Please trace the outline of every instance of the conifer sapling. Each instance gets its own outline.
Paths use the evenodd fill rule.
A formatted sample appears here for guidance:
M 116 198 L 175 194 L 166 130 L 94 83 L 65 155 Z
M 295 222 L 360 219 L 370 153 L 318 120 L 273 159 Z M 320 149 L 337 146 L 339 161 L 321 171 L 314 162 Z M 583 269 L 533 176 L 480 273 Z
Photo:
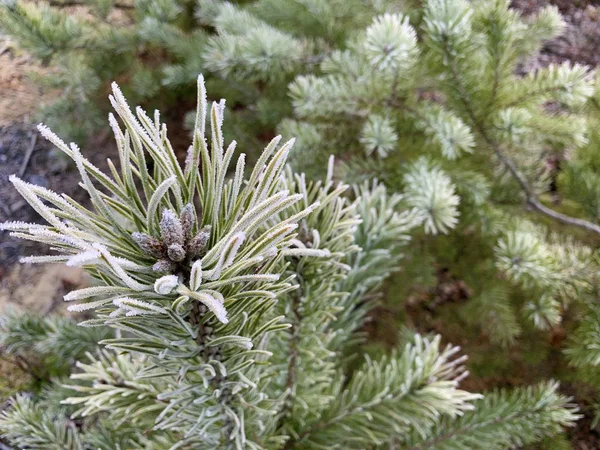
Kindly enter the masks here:
M 1 226 L 14 236 L 50 244 L 54 255 L 24 257 L 24 263 L 59 262 L 84 267 L 95 281 L 93 286 L 67 293 L 71 311 L 94 311 L 94 317 L 79 323 L 84 327 L 112 328 L 116 333 L 100 340 L 101 349 L 87 353 L 87 360 L 79 359 L 69 381 L 58 381 L 38 400 L 21 394 L 13 399 L 13 406 L 0 414 L 0 433 L 16 446 L 40 449 L 120 448 L 171 449 L 281 449 L 368 448 L 429 439 L 440 430 L 453 427 L 481 396 L 459 389 L 459 382 L 468 375 L 458 347 L 443 346 L 439 337 L 411 336 L 396 350 L 381 358 L 360 358 L 356 371 L 348 368 L 348 352 L 364 339 L 359 331 L 374 304 L 372 292 L 393 269 L 409 231 L 425 219 L 432 231 L 453 225 L 455 209 L 442 210 L 424 219 L 418 209 L 399 211 L 402 198 L 376 183 L 355 188 L 352 197 L 346 184 L 333 182 L 333 159 L 324 181 L 311 181 L 285 166 L 293 141 L 279 145 L 280 137 L 271 140 L 247 178 L 243 153 L 229 174 L 237 143 L 225 145 L 222 131 L 224 100 L 208 109 L 202 76 L 198 80 L 198 105 L 193 140 L 182 168 L 157 111 L 151 118 L 139 106 L 133 114 L 116 84 L 110 99 L 122 126 L 112 114 L 109 119 L 119 149 L 119 168 L 109 161 L 110 177 L 91 164 L 74 144 L 67 145 L 43 125 L 39 131 L 74 161 L 92 205 L 89 209 L 70 198 L 12 177 L 12 183 L 48 224 L 6 223 Z M 556 385 L 545 385 L 512 406 L 525 409 L 535 420 L 510 442 L 531 442 L 543 434 L 554 434 L 577 418 L 564 397 L 555 395 Z M 481 432 L 503 437 L 518 432 L 502 423 Z M 552 397 L 552 403 L 530 407 L 537 395 Z M 44 408 L 59 396 L 63 407 Z M 207 141 L 207 115 L 210 119 L 210 146 Z

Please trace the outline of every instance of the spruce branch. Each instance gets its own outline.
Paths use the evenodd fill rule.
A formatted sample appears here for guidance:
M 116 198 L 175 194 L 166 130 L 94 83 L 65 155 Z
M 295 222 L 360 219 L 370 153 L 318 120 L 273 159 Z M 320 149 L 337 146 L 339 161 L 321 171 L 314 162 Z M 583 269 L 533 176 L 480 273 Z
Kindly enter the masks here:
M 12 443 L 22 448 L 56 450 L 78 450 L 82 448 L 76 426 L 74 422 L 63 417 L 57 417 L 46 411 L 41 410 L 30 397 L 22 394 L 12 399 L 12 408 L 0 412 L 0 427 L 3 431 L 3 435 Z
M 378 361 L 366 360 L 363 368 L 356 372 L 345 388 L 330 405 L 320 420 L 309 426 L 295 438 L 286 443 L 284 450 L 307 448 L 330 448 L 337 434 L 345 435 L 345 448 L 364 448 L 369 445 L 381 445 L 411 429 L 424 430 L 433 423 L 439 414 L 455 417 L 473 408 L 469 402 L 481 396 L 469 394 L 457 388 L 459 382 L 466 374 L 462 363 L 466 358 L 453 358 L 459 349 L 451 346 L 441 349 L 439 337 L 429 340 L 416 335 L 414 343 L 406 345 L 403 351 Z
M 570 399 L 558 393 L 558 384 L 551 381 L 526 388 L 518 388 L 511 391 L 502 390 L 486 395 L 484 399 L 476 402 L 474 410 L 467 412 L 464 416 L 455 418 L 445 418 L 427 433 L 432 438 L 424 438 L 414 432 L 403 447 L 409 450 L 500 450 L 507 448 L 521 447 L 533 442 L 542 436 L 551 436 L 560 432 L 564 426 L 570 426 L 580 417 L 575 406 L 570 403 Z
M 287 187 L 302 194 L 304 204 L 319 203 L 315 213 L 301 222 L 294 246 L 285 252 L 290 272 L 296 275 L 294 284 L 298 287 L 288 295 L 288 299 L 281 311 L 286 317 L 290 327 L 273 344 L 278 353 L 276 367 L 281 373 L 277 378 L 280 405 L 277 410 L 277 421 L 275 429 L 282 434 L 294 436 L 302 430 L 303 424 L 314 419 L 333 397 L 327 392 L 331 387 L 331 377 L 335 376 L 335 361 L 336 353 L 332 347 L 335 334 L 330 326 L 337 312 L 342 309 L 336 303 L 345 293 L 337 291 L 339 284 L 350 268 L 344 261 L 359 249 L 353 244 L 355 232 L 360 220 L 356 214 L 356 203 L 341 196 L 348 188 L 347 184 L 333 183 L 333 158 L 330 158 L 326 180 L 308 183 L 304 175 L 293 174 L 288 167 L 286 181 Z M 315 372 L 315 376 L 305 377 L 308 372 Z M 316 258 L 305 258 L 311 254 Z
M 573 217 L 563 214 L 545 206 L 539 200 L 533 189 L 514 161 L 504 151 L 498 143 L 494 140 L 485 127 L 478 118 L 472 106 L 467 92 L 464 86 L 456 65 L 455 56 L 448 46 L 444 45 L 443 47 L 454 86 L 458 89 L 458 97 L 468 116 L 474 129 L 475 129 L 483 140 L 493 151 L 518 184 L 525 195 L 526 203 L 535 210 L 559 222 L 582 228 L 600 235 L 600 225 L 595 224 L 586 220 Z
M 574 367 L 592 368 L 596 369 L 600 363 L 600 309 L 594 303 L 590 308 L 582 322 L 569 339 L 569 346 L 564 352 L 567 356 L 570 365 Z

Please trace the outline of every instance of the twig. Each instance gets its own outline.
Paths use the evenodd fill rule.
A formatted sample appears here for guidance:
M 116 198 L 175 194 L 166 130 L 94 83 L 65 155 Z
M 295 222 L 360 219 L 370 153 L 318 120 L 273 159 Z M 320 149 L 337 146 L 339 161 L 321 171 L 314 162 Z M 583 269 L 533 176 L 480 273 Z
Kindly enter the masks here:
M 79 1 L 73 0 L 67 0 L 63 1 L 57 0 L 53 0 L 49 2 L 51 6 L 58 7 L 84 6 L 89 6 L 84 3 Z M 131 10 L 135 9 L 135 5 L 127 3 L 115 2 L 111 5 L 115 8 L 122 9 L 127 9 Z
M 31 137 L 30 144 L 25 155 L 25 157 L 21 165 L 19 172 L 19 177 L 23 176 L 26 170 L 35 147 L 37 142 L 37 133 L 33 132 Z
M 0 197 L 0 210 L 2 210 L 6 216 L 7 220 L 10 215 L 11 211 L 10 209 L 2 199 Z

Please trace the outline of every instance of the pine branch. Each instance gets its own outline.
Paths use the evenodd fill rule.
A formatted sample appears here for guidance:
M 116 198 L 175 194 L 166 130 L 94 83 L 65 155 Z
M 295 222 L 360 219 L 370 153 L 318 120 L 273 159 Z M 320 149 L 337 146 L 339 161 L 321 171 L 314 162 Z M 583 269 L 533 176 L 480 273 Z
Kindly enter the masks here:
M 60 255 L 27 257 L 29 263 L 65 261 L 70 266 L 84 266 L 104 283 L 69 293 L 64 300 L 77 302 L 68 308 L 72 311 L 97 310 L 95 317 L 82 323 L 83 329 L 112 327 L 126 334 L 99 342 L 123 357 L 121 370 L 131 381 L 124 398 L 119 376 L 109 388 L 78 386 L 88 396 L 67 399 L 74 404 L 84 403 L 83 416 L 108 410 L 116 413 L 116 420 L 130 421 L 130 414 L 157 413 L 156 422 L 150 425 L 153 430 L 178 434 L 182 443 L 204 448 L 245 447 L 250 444 L 245 431 L 259 428 L 272 409 L 265 410 L 265 366 L 271 353 L 265 350 L 267 333 L 288 328 L 270 313 L 277 297 L 291 290 L 292 273 L 280 280 L 285 269 L 284 258 L 301 256 L 306 264 L 314 257 L 331 256 L 326 248 L 299 248 L 295 229 L 319 205 L 293 190 L 281 188 L 281 181 L 293 140 L 279 146 L 280 137 L 271 140 L 248 178 L 244 177 L 245 155 L 239 156 L 232 179 L 226 178 L 235 152 L 235 141 L 225 148 L 222 126 L 225 102 L 213 103 L 210 112 L 211 146 L 207 142 L 206 132 L 208 109 L 202 76 L 198 78 L 199 95 L 196 129 L 187 162 L 180 166 L 157 110 L 152 119 L 139 107 L 133 112 L 115 84 L 110 99 L 125 128 L 111 115 L 109 120 L 118 145 L 121 171 L 111 170 L 112 178 L 85 160 L 76 144 L 67 145 L 44 126 L 38 127 L 43 135 L 74 160 L 95 210 L 89 210 L 69 198 L 12 177 L 15 186 L 50 225 L 11 222 L 0 226 L 17 236 L 50 244 Z M 344 221 L 343 209 L 323 215 L 342 248 L 348 250 L 345 238 L 351 238 L 352 221 Z M 88 368 L 88 374 L 73 374 L 74 379 L 103 380 L 105 372 L 114 372 L 112 363 Z M 333 264 L 317 262 L 313 272 L 331 275 Z M 343 206 L 340 190 L 327 193 L 327 200 Z M 114 395 L 122 408 L 115 409 L 116 403 L 101 400 Z M 66 350 L 73 346 L 57 339 Z M 146 402 L 138 411 L 136 401 Z
M 318 421 L 308 426 L 296 437 L 286 443 L 284 450 L 299 448 L 329 448 L 338 436 L 344 436 L 345 448 L 365 448 L 373 444 L 380 445 L 402 435 L 412 428 L 421 430 L 433 424 L 440 415 L 457 416 L 473 408 L 470 401 L 480 397 L 458 389 L 458 382 L 468 374 L 462 364 L 466 357 L 454 359 L 459 349 L 451 346 L 441 349 L 439 336 L 431 340 L 415 335 L 415 343 L 406 345 L 403 351 L 376 362 L 368 358 L 362 368 L 353 375 L 346 387 L 334 400 Z
M 432 429 L 427 432 L 428 437 L 424 439 L 415 432 L 409 437 L 407 445 L 402 447 L 408 450 L 497 450 L 521 447 L 536 441 L 540 436 L 551 436 L 561 431 L 563 426 L 569 426 L 579 417 L 574 406 L 568 403 L 570 399 L 558 393 L 558 384 L 553 382 L 544 382 L 532 387 L 514 389 L 513 391 L 499 391 L 489 394 L 482 400 L 475 403 L 476 409 L 468 412 L 462 417 L 449 419 L 445 418 Z
M 190 324 L 198 329 L 196 341 L 200 349 L 200 353 L 204 361 L 222 361 L 223 357 L 220 346 L 209 346 L 205 344 L 216 338 L 213 328 L 203 323 L 202 319 L 209 311 L 207 307 L 199 302 L 194 302 L 189 316 Z M 219 373 L 210 380 L 210 384 L 214 390 L 221 389 L 220 403 L 226 408 L 231 408 L 232 404 L 232 395 L 231 388 L 227 386 L 223 387 L 226 381 L 227 377 Z M 234 424 L 232 420 L 228 419 L 224 425 L 223 436 L 228 436 L 234 428 Z
M 525 195 L 527 204 L 537 211 L 559 222 L 579 227 L 600 235 L 600 225 L 581 219 L 568 216 L 547 207 L 539 201 L 534 191 L 525 177 L 520 171 L 514 161 L 507 155 L 496 141 L 492 138 L 478 118 L 473 109 L 466 90 L 463 85 L 456 64 L 453 52 L 446 46 L 444 46 L 445 56 L 450 63 L 449 66 L 455 87 L 457 88 L 460 100 L 473 126 L 487 145 L 491 148 L 519 185 Z
M 192 324 L 197 323 L 199 331 L 196 341 L 202 349 L 201 353 L 205 361 L 223 361 L 223 356 L 220 346 L 207 346 L 206 343 L 216 338 L 212 327 L 201 324 L 201 317 L 205 316 L 208 312 L 208 308 L 199 302 L 194 302 L 190 316 Z M 221 373 L 217 373 L 215 377 L 210 380 L 210 384 L 214 390 L 220 390 L 221 394 L 218 400 L 224 409 L 232 409 L 233 405 L 233 393 L 231 387 L 226 386 L 227 376 Z M 231 434 L 235 427 L 235 423 L 228 415 L 223 424 L 222 437 L 222 444 L 227 445 L 228 438 Z

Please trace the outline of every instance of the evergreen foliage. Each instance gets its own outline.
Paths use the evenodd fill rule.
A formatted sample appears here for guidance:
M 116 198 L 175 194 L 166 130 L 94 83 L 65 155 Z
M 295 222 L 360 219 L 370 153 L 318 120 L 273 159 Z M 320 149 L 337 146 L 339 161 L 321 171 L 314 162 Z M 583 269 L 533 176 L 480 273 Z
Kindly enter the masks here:
M 546 433 L 552 433 L 557 417 L 568 423 L 579 418 L 571 406 L 564 408 L 566 399 L 558 393 L 556 383 L 546 382 L 532 387 L 518 389 L 511 392 L 495 391 L 476 403 L 476 409 L 457 419 L 445 419 L 436 426 L 433 439 L 424 439 L 420 436 L 411 436 L 407 444 L 411 450 L 423 449 L 440 450 L 502 449 L 520 447 L 530 444 Z
M 94 350 L 100 340 L 107 338 L 112 334 L 106 329 L 92 329 L 79 327 L 71 319 L 59 316 L 42 317 L 34 313 L 22 313 L 10 312 L 0 317 L 0 349 L 5 357 L 16 360 L 19 368 L 34 378 L 38 389 L 55 377 L 65 377 L 69 375 L 71 367 L 75 361 L 85 356 L 86 352 Z
M 75 144 L 68 145 L 42 124 L 39 132 L 74 160 L 94 209 L 88 209 L 68 197 L 12 177 L 13 184 L 48 225 L 8 222 L 1 226 L 13 236 L 48 243 L 57 254 L 23 258 L 32 263 L 63 261 L 86 269 L 98 284 L 66 294 L 72 311 L 94 311 L 94 317 L 79 323 L 84 339 L 63 348 L 78 359 L 68 382 L 51 385 L 35 398 L 20 393 L 0 417 L 0 433 L 14 445 L 27 448 L 241 448 L 363 448 L 390 444 L 414 431 L 424 439 L 435 439 L 442 420 L 454 421 L 475 408 L 473 402 L 482 396 L 461 390 L 458 383 L 468 375 L 457 347 L 441 345 L 440 338 L 412 334 L 401 348 L 376 360 L 367 356 L 354 371 L 345 364 L 349 348 L 360 342 L 360 328 L 374 303 L 370 294 L 394 268 L 386 256 L 397 262 L 410 230 L 423 220 L 418 210 L 397 211 L 403 200 L 376 183 L 355 188 L 355 195 L 344 195 L 349 186 L 333 181 L 333 158 L 324 181 L 311 182 L 285 165 L 293 141 L 279 145 L 279 136 L 271 142 L 247 177 L 243 154 L 239 156 L 231 179 L 227 175 L 236 147 L 235 140 L 226 147 L 222 131 L 225 102 L 213 103 L 209 112 L 204 84 L 200 76 L 196 127 L 185 165 L 179 166 L 157 111 L 151 119 L 139 106 L 134 115 L 116 84 L 110 99 L 119 119 L 109 116 L 119 149 L 120 169 L 113 166 L 109 177 L 86 160 Z M 508 402 L 515 410 L 533 417 L 521 434 L 523 443 L 559 432 L 576 418 L 566 398 L 554 395 L 555 385 L 539 388 L 552 399 L 529 406 L 533 392 Z M 7 317 L 3 341 L 13 352 L 25 345 L 55 340 L 49 321 L 27 317 Z M 97 329 L 116 331 L 98 342 L 103 348 L 80 354 Z M 486 431 L 518 443 L 512 427 L 503 423 Z M 62 407 L 43 407 L 62 397 Z
M 66 94 L 42 114 L 51 122 L 72 113 L 94 128 L 103 108 L 98 100 L 113 79 L 122 80 L 127 96 L 150 106 L 188 99 L 197 73 L 204 72 L 212 92 L 226 96 L 233 107 L 224 126 L 224 102 L 208 107 L 203 81 L 199 85 L 198 110 L 186 117 L 194 141 L 182 168 L 157 114 L 150 118 L 140 107 L 133 113 L 116 87 L 110 100 L 122 124 L 110 116 L 121 160 L 108 177 L 88 162 L 74 144 L 67 145 L 43 126 L 40 131 L 75 162 L 94 209 L 89 210 L 66 197 L 15 178 L 12 183 L 50 225 L 5 224 L 15 236 L 49 243 L 59 250 L 57 255 L 27 257 L 24 262 L 64 262 L 85 267 L 98 285 L 68 294 L 72 312 L 96 311 L 83 325 L 93 330 L 115 329 L 112 335 L 82 335 L 82 343 L 101 341 L 103 351 L 62 342 L 69 357 L 59 374 L 79 361 L 63 397 L 69 409 L 38 414 L 33 405 L 49 393 L 18 397 L 0 421 L 0 429 L 15 444 L 35 448 L 35 441 L 23 442 L 28 421 L 77 423 L 67 430 L 45 427 L 40 439 L 86 448 L 441 448 L 514 448 L 554 436 L 577 419 L 576 409 L 553 382 L 477 396 L 457 388 L 466 371 L 454 347 L 444 348 L 436 336 L 403 336 L 398 350 L 364 358 L 366 327 L 377 304 L 403 303 L 410 295 L 437 296 L 443 271 L 468 286 L 468 298 L 457 317 L 501 352 L 533 336 L 541 341 L 566 331 L 565 357 L 579 378 L 598 393 L 598 249 L 600 193 L 600 85 L 593 69 L 566 62 L 521 73 L 546 40 L 559 35 L 566 25 L 555 7 L 546 7 L 528 18 L 509 8 L 509 0 L 425 0 L 417 7 L 394 1 L 259 0 L 239 3 L 218 0 L 109 2 L 86 1 L 84 19 L 58 3 L 50 5 L 10 1 L 0 7 L 0 26 L 26 50 L 59 69 L 48 81 Z M 10 317 L 0 343 L 15 352 L 45 352 L 55 335 L 46 319 Z M 233 163 L 235 144 L 225 147 L 223 133 L 238 136 L 255 167 L 247 178 L 243 154 Z M 270 140 L 262 154 L 258 150 L 275 131 L 297 143 Z M 60 127 L 70 136 L 88 129 Z M 65 333 L 84 333 L 64 322 Z M 444 299 L 426 305 L 434 310 Z

